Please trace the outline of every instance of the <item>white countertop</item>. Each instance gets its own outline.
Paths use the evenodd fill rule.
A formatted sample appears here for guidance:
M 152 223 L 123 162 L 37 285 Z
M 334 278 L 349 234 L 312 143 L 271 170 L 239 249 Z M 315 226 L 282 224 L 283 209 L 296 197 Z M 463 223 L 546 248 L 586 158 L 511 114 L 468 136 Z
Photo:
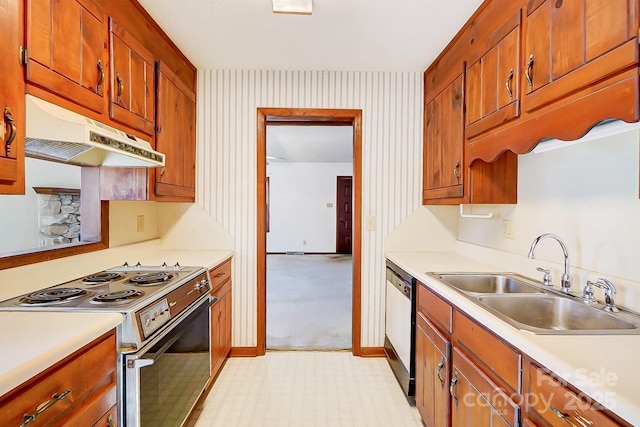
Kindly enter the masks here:
M 123 315 L 115 313 L 39 312 L 34 311 L 22 312 L 1 311 L 0 316 L 0 396 L 16 387 L 121 323 Z M 146 265 L 159 265 L 165 261 L 169 264 L 178 262 L 182 265 L 200 266 L 211 268 L 230 258 L 234 252 L 226 250 L 203 250 L 195 251 L 162 249 L 160 239 L 135 244 L 0 271 L 0 301 L 120 265 L 126 260 L 131 264 L 139 261 Z
M 44 312 L 0 312 L 0 348 L 0 396 L 11 390 L 56 363 L 101 335 L 114 328 L 122 322 L 123 315 L 115 313 L 76 313 Z
M 518 329 L 506 323 L 470 300 L 459 292 L 426 274 L 426 272 L 506 272 L 511 270 L 463 256 L 453 252 L 386 252 L 385 256 L 437 293 L 454 304 L 498 335 L 530 357 L 551 370 L 568 383 L 574 386 L 633 425 L 640 425 L 640 394 L 638 388 L 640 381 L 640 370 L 637 363 L 640 352 L 640 335 L 620 335 L 612 336 L 590 335 L 535 335 Z

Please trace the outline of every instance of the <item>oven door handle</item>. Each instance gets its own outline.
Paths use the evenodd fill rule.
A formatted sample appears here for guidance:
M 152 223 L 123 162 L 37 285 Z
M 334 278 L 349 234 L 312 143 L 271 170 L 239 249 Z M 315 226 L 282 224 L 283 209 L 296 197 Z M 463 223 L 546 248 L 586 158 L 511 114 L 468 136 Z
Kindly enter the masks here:
M 127 368 L 133 369 L 137 369 L 148 366 L 154 364 L 155 360 L 153 359 L 128 359 L 127 362 Z

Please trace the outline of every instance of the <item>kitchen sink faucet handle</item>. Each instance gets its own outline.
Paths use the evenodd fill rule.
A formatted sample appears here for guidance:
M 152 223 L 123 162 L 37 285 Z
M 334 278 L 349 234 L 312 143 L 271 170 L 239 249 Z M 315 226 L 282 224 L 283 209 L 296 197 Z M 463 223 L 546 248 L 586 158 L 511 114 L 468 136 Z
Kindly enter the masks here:
M 543 285 L 549 287 L 553 286 L 552 282 L 552 278 L 549 270 L 541 267 L 537 267 L 537 271 L 545 273 L 544 274 L 543 281 Z

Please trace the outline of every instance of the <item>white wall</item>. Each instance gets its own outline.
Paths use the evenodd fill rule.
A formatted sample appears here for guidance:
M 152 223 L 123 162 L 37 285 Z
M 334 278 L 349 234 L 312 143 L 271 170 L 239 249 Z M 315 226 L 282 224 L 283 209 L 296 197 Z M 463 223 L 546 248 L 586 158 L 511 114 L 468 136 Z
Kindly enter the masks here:
M 52 187 L 80 189 L 80 183 L 81 167 L 30 158 L 25 158 L 25 195 L 0 195 L 0 205 L 5 218 L 0 223 L 0 253 L 4 253 L 39 248 L 38 197 L 32 187 Z
M 639 135 L 636 131 L 570 146 L 539 154 L 531 153 L 519 156 L 518 189 L 518 204 L 507 206 L 474 206 L 477 211 L 491 211 L 499 215 L 498 219 L 486 220 L 460 218 L 458 240 L 522 256 L 535 276 L 539 275 L 533 267 L 549 262 L 557 285 L 562 269 L 562 253 L 559 245 L 551 240 L 541 241 L 536 252 L 536 260 L 527 260 L 526 256 L 533 239 L 542 233 L 551 232 L 560 236 L 568 245 L 575 291 L 582 289 L 587 279 L 594 280 L 600 277 L 612 279 L 619 289 L 618 300 L 633 308 L 640 308 L 640 204 L 638 196 Z M 502 222 L 505 218 L 514 221 L 515 239 L 503 239 Z
M 312 163 L 272 162 L 267 167 L 267 175 L 270 180 L 270 202 L 269 206 L 270 230 L 267 234 L 267 252 L 285 252 L 290 251 L 336 253 L 336 202 L 337 176 L 352 176 L 353 168 L 352 163 Z
M 256 109 L 261 107 L 362 109 L 363 216 L 375 216 L 375 231 L 363 230 L 362 255 L 362 327 L 361 346 L 382 346 L 384 337 L 384 242 L 387 235 L 420 205 L 422 140 L 422 73 L 234 70 L 198 70 L 197 167 L 197 202 L 234 238 L 233 281 L 233 346 L 255 346 L 257 341 L 256 293 L 256 221 Z

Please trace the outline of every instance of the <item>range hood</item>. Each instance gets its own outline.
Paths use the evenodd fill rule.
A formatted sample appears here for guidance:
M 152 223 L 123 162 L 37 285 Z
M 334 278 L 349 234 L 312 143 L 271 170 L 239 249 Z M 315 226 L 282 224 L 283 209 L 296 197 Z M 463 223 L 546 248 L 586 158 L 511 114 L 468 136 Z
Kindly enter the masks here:
M 142 139 L 30 95 L 26 95 L 26 126 L 25 149 L 26 156 L 85 166 L 134 167 L 158 167 L 165 165 L 165 155 L 153 150 L 149 140 Z

